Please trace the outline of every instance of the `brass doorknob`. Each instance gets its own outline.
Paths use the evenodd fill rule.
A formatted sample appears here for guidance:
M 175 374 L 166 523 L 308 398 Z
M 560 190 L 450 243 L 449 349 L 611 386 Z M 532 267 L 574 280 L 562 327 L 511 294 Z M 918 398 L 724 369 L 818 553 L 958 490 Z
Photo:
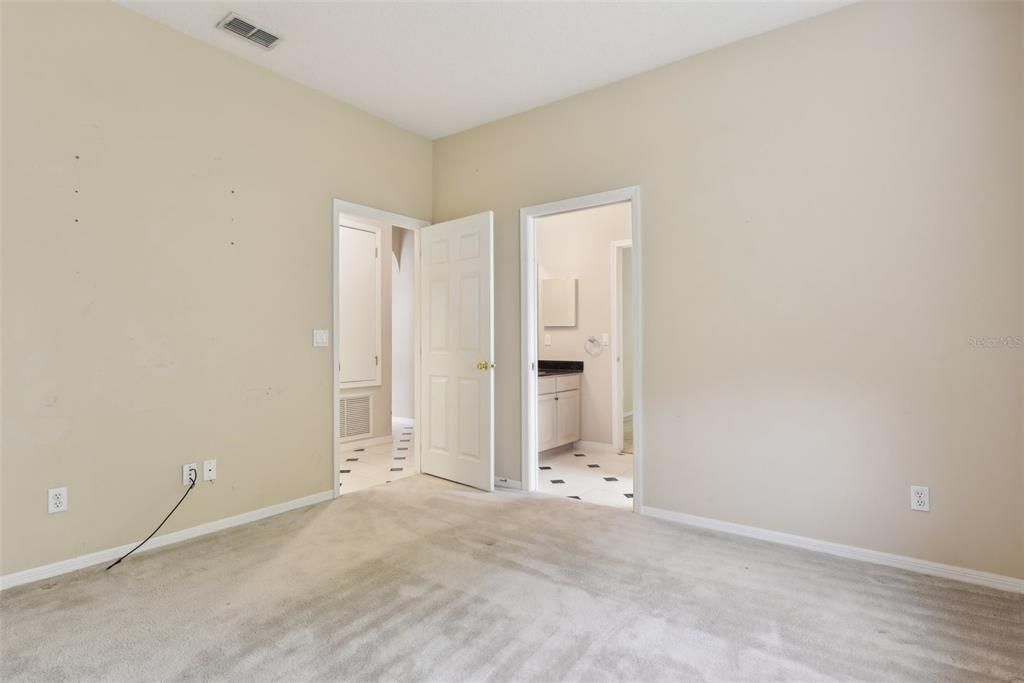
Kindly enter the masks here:
M 488 369 L 494 366 L 487 361 L 481 361 L 476 364 L 477 369 L 486 371 Z

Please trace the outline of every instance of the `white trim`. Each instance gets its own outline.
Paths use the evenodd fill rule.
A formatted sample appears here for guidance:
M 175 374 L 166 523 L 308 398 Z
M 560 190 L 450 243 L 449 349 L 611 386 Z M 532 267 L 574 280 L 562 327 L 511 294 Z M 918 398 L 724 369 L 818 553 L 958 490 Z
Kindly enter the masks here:
M 351 452 L 359 448 L 365 448 L 390 443 L 394 438 L 392 434 L 385 436 L 360 438 L 357 440 L 343 441 L 340 443 L 339 450 L 344 453 Z
M 623 409 L 623 396 L 624 392 L 622 356 L 623 340 L 622 291 L 623 287 L 622 270 L 622 263 L 624 259 L 624 249 L 632 247 L 632 239 L 612 241 L 610 246 L 611 282 L 611 301 L 610 305 L 612 328 L 610 349 L 612 356 L 612 389 L 611 393 L 612 439 L 611 444 L 616 451 L 622 451 L 624 446 Z
M 663 520 L 814 551 L 854 560 L 872 563 L 1016 593 L 1024 593 L 1024 579 L 1006 576 L 894 554 L 831 542 L 678 512 L 645 506 L 640 508 L 640 514 Z
M 522 377 L 521 414 L 522 465 L 521 474 L 524 491 L 532 491 L 537 489 L 537 464 L 538 458 L 536 430 L 537 416 L 537 381 L 536 364 L 539 357 L 537 345 L 536 218 L 628 201 L 631 205 L 633 256 L 633 293 L 635 324 L 634 391 L 634 511 L 641 510 L 643 498 L 642 455 L 643 451 L 643 381 L 642 240 L 640 186 L 631 186 L 618 189 L 524 208 L 520 210 L 521 277 L 521 373 Z
M 501 477 L 495 477 L 495 487 L 504 489 L 519 490 L 523 489 L 521 481 L 508 479 Z
M 538 453 L 539 442 L 535 426 L 538 422 L 537 401 L 533 399 L 538 393 L 537 359 L 539 355 L 537 344 L 537 314 L 539 310 L 538 297 L 534 217 L 528 214 L 527 209 L 522 209 L 520 213 L 521 233 L 521 327 L 522 333 L 520 374 L 521 378 L 521 481 L 524 491 L 537 490 L 538 478 L 533 454 Z
M 338 364 L 339 360 L 338 347 L 339 329 L 337 292 L 339 288 L 338 233 L 337 228 L 342 213 L 385 223 L 414 231 L 415 286 L 418 293 L 420 284 L 420 229 L 427 226 L 429 222 L 334 198 L 332 205 L 331 234 L 332 238 L 332 266 L 333 276 L 331 296 L 332 306 L 331 316 L 332 376 L 332 394 L 333 406 L 331 410 L 333 427 L 332 444 L 333 453 L 330 477 L 333 498 L 339 495 L 338 481 L 341 449 L 338 414 L 340 393 Z M 420 347 L 419 296 L 414 304 L 415 320 L 414 343 L 414 421 L 418 422 L 420 413 L 418 385 L 421 351 Z M 420 461 L 421 439 L 414 439 L 414 452 L 418 469 Z
M 392 426 L 415 426 L 414 418 L 400 417 L 392 416 Z
M 135 553 L 140 553 L 188 540 L 233 527 L 242 525 L 293 510 L 331 500 L 335 496 L 335 491 L 325 491 L 318 493 L 184 529 L 156 536 Z M 137 542 L 95 552 L 69 559 L 6 575 L 0 577 L 0 590 L 53 577 L 116 559 L 133 548 Z

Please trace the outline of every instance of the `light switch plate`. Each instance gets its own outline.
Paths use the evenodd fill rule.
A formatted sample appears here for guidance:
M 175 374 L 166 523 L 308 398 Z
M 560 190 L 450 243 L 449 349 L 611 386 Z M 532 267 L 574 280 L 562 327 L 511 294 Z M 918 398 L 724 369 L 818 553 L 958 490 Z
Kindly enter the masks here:
M 601 345 L 604 346 L 609 346 L 610 341 L 609 340 L 609 333 L 602 333 L 601 336 Z
M 551 335 L 547 333 L 545 334 L 544 335 L 544 345 L 546 346 L 550 346 L 551 344 Z
M 313 329 L 313 347 L 325 347 L 329 346 L 329 330 L 325 329 Z

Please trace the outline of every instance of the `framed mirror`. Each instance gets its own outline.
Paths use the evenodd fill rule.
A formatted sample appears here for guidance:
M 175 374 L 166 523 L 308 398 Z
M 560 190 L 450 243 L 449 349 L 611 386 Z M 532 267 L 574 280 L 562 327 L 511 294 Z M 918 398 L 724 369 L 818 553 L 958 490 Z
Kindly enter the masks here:
M 542 323 L 544 327 L 576 327 L 577 278 L 550 278 L 541 281 L 541 299 Z

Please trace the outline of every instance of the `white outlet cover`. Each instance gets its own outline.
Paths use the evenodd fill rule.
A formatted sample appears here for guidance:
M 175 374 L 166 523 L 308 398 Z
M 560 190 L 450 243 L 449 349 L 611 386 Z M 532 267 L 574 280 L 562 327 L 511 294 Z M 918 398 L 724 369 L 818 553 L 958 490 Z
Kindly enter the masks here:
M 203 477 L 205 481 L 214 481 L 217 477 L 217 465 L 216 460 L 205 460 L 203 468 Z
M 329 330 L 325 329 L 313 329 L 313 347 L 325 347 L 329 346 Z
M 68 508 L 68 491 L 67 487 L 60 487 L 48 489 L 48 513 L 57 513 L 66 511 Z
M 929 487 L 925 486 L 911 486 L 911 509 L 917 511 L 930 511 Z
M 192 472 L 195 472 L 195 477 L 198 482 L 198 476 L 199 476 L 197 463 L 192 463 L 182 465 L 182 485 L 186 486 L 190 485 L 193 477 Z

